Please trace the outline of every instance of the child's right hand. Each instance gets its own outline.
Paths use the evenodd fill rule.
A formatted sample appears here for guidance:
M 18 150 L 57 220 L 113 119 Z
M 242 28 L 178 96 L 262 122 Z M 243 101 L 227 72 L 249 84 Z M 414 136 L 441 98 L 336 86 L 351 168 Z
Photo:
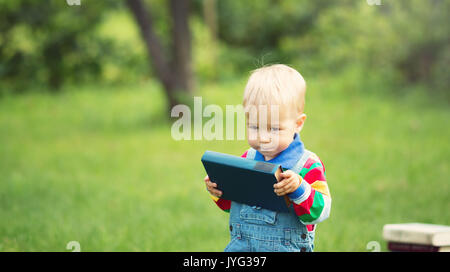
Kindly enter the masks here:
M 210 181 L 208 174 L 204 179 L 204 180 L 206 184 L 207 189 L 209 192 L 211 194 L 217 197 L 221 197 L 222 195 L 222 191 L 215 189 L 217 188 L 217 184 Z

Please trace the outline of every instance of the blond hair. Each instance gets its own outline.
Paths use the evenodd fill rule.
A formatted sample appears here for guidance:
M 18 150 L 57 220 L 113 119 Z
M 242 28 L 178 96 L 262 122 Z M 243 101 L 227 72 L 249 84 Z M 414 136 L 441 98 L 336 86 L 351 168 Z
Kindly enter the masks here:
M 303 113 L 305 101 L 306 82 L 298 71 L 286 65 L 280 64 L 276 64 L 272 65 L 266 66 L 257 69 L 252 72 L 245 88 L 243 103 L 244 109 L 247 110 L 249 106 L 264 105 L 277 105 L 285 107 L 290 107 L 290 109 L 296 110 L 296 113 Z

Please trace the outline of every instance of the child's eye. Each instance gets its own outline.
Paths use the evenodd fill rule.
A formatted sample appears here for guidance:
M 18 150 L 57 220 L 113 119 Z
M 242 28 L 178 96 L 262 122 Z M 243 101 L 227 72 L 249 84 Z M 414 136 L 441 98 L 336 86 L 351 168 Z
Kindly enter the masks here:
M 258 129 L 258 126 L 254 125 L 249 125 L 249 128 L 252 129 Z
M 274 127 L 270 129 L 272 130 L 270 131 L 279 131 L 280 129 L 281 128 Z

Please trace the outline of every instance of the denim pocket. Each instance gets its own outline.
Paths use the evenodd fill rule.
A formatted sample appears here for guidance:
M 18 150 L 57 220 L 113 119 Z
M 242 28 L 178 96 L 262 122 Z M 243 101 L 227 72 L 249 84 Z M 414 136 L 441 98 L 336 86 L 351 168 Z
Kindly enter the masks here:
M 277 217 L 277 212 L 269 210 L 254 206 L 249 206 L 244 204 L 241 208 L 240 213 L 240 219 L 246 222 L 256 224 L 260 224 L 264 225 L 267 224 L 271 225 L 275 225 Z

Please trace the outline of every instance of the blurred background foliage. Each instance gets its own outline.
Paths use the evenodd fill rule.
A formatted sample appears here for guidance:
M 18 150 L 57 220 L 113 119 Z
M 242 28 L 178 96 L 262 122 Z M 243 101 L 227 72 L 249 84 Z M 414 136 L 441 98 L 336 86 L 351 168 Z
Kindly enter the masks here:
M 306 77 L 321 75 L 351 74 L 354 80 L 378 80 L 391 86 L 404 86 L 395 90 L 403 91 L 411 85 L 424 85 L 430 94 L 447 94 L 449 82 L 448 69 L 450 58 L 449 28 L 448 20 L 450 0 L 419 1 L 383 1 L 381 6 L 368 5 L 367 1 L 343 0 L 339 1 L 277 0 L 242 1 L 233 0 L 221 1 L 196 0 L 191 3 L 189 17 L 193 51 L 192 64 L 195 81 L 227 80 L 267 63 L 286 63 L 300 67 Z M 41 86 L 40 90 L 57 90 L 65 84 L 93 82 L 124 83 L 151 78 L 154 73 L 134 19 L 123 1 L 82 1 L 80 6 L 68 6 L 65 1 L 52 0 L 45 3 L 29 0 L 0 0 L 0 87 L 3 93 L 23 92 Z M 171 45 L 170 35 L 172 23 L 166 0 L 150 0 L 145 2 L 153 18 L 154 28 L 166 52 Z M 213 2 L 209 9 L 205 2 Z
M 63 0 L 0 0 L 0 251 L 65 251 L 68 241 L 80 241 L 82 251 L 222 251 L 229 241 L 228 216 L 216 207 L 205 190 L 203 179 L 205 174 L 200 159 L 205 149 L 239 155 L 249 147 L 245 140 L 214 141 L 175 141 L 171 136 L 170 106 L 177 101 L 192 105 L 192 96 L 202 96 L 203 105 L 216 104 L 222 107 L 241 104 L 244 87 L 250 71 L 266 64 L 283 63 L 298 69 L 308 82 L 306 109 L 308 120 L 301 136 L 306 145 L 320 156 L 325 165 L 333 203 L 331 217 L 318 225 L 316 251 L 366 251 L 368 242 L 377 240 L 386 251 L 381 233 L 384 223 L 419 222 L 449 225 L 450 148 L 449 140 L 450 99 L 448 70 L 450 58 L 449 21 L 450 0 L 380 0 L 381 5 L 369 5 L 378 1 L 354 0 L 327 1 L 323 0 L 80 0 L 80 5 L 69 5 Z M 190 9 L 181 8 L 186 2 Z

